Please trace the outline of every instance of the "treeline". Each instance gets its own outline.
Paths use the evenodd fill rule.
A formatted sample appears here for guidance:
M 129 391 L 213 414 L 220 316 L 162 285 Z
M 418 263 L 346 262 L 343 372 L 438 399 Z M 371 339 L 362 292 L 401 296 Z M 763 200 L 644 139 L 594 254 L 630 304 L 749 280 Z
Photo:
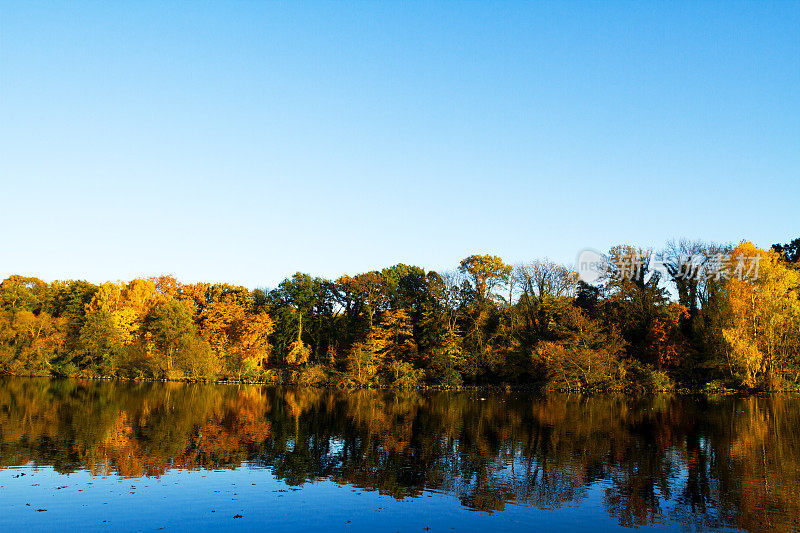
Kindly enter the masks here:
M 762 251 L 746 241 L 735 247 L 684 241 L 670 243 L 660 256 L 629 246 L 614 246 L 605 257 L 608 267 L 594 284 L 583 283 L 573 269 L 546 260 L 513 266 L 492 255 L 471 255 L 452 272 L 435 272 L 404 264 L 331 281 L 299 272 L 272 290 L 208 283 L 183 284 L 169 276 L 97 285 L 83 281 L 46 281 L 15 275 L 0 283 L 0 374 L 153 379 L 225 379 L 259 381 L 296 381 L 308 385 L 332 384 L 349 387 L 524 383 L 556 388 L 735 388 L 790 389 L 800 385 L 800 238 L 790 243 Z

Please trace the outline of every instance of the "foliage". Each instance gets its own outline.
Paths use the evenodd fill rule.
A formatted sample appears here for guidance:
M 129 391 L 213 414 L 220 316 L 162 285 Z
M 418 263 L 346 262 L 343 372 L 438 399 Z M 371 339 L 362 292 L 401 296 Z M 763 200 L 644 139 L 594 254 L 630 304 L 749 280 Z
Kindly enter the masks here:
M 614 385 L 626 374 L 620 357 L 623 351 L 624 343 L 615 330 L 606 331 L 599 321 L 588 318 L 582 310 L 572 307 L 564 310 L 560 318 L 558 328 L 553 331 L 559 340 L 540 342 L 533 350 L 531 359 L 533 364 L 544 372 L 548 381 L 557 388 L 595 388 Z
M 306 363 L 308 361 L 311 351 L 309 347 L 303 343 L 303 341 L 298 339 L 292 343 L 289 347 L 286 359 L 287 364 L 298 365 Z
M 374 336 L 369 336 L 365 342 L 358 342 L 353 345 L 348 355 L 347 365 L 348 375 L 351 380 L 358 386 L 367 386 L 375 384 L 383 362 L 379 352 L 379 347 Z
M 392 379 L 392 386 L 401 389 L 408 389 L 417 387 L 422 384 L 425 374 L 423 369 L 416 368 L 411 364 L 407 362 L 397 361 L 393 361 L 389 366 Z
M 309 387 L 318 387 L 327 383 L 328 379 L 328 373 L 322 365 L 309 365 L 300 372 L 298 383 L 303 386 Z
M 96 285 L 83 281 L 45 281 L 16 274 L 0 283 L 0 373 L 11 374 L 159 379 L 194 379 L 279 380 L 293 374 L 310 384 L 336 381 L 355 387 L 393 386 L 407 389 L 428 383 L 449 386 L 484 383 L 541 383 L 556 388 L 702 388 L 711 381 L 742 388 L 788 389 L 800 385 L 800 269 L 796 268 L 796 241 L 764 251 L 745 241 L 736 247 L 683 240 L 670 242 L 660 255 L 624 244 L 608 251 L 611 268 L 594 286 L 579 281 L 573 269 L 544 259 L 512 267 L 496 256 L 475 254 L 463 259 L 455 271 L 429 272 L 406 263 L 332 280 L 297 272 L 272 290 L 248 288 L 224 283 L 183 284 L 169 276 Z M 758 271 L 724 275 L 716 267 L 723 263 L 738 269 L 744 258 L 758 258 Z
M 747 387 L 763 386 L 767 388 L 779 388 L 784 379 L 798 383 L 798 347 L 800 343 L 800 272 L 788 266 L 777 252 L 757 249 L 750 243 L 742 243 L 733 251 L 734 257 L 761 257 L 758 276 L 745 279 L 736 278 L 729 280 L 727 292 L 732 312 L 732 321 L 729 327 L 723 329 L 723 335 L 728 345 L 728 361 L 735 375 L 740 376 L 742 383 Z

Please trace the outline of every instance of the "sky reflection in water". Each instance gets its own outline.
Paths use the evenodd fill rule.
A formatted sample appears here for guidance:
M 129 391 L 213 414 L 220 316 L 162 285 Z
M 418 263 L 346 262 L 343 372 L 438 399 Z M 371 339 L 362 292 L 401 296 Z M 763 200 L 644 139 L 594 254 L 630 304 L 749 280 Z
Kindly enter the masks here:
M 143 384 L 7 379 L 0 382 L 0 529 L 131 530 L 185 529 L 382 531 L 523 530 L 611 530 L 634 526 L 663 530 L 730 529 L 788 531 L 799 529 L 800 449 L 800 402 L 796 397 L 726 398 L 538 396 L 519 394 L 349 392 L 184 384 Z

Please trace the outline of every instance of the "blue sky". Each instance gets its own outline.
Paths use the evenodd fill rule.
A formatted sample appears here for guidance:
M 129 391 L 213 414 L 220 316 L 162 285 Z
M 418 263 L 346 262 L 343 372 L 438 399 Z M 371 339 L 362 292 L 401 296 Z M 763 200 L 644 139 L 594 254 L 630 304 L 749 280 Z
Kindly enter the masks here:
M 625 2 L 447 2 L 279 3 L 257 2 L 72 2 L 54 3 L 4 2 L 0 8 L 0 257 L 0 275 L 23 273 L 51 279 L 79 278 L 100 281 L 170 273 L 185 281 L 228 281 L 253 287 L 273 285 L 298 270 L 332 278 L 404 262 L 432 269 L 449 269 L 470 253 L 493 253 L 513 263 L 544 257 L 572 263 L 582 247 L 605 249 L 619 242 L 655 247 L 676 236 L 731 243 L 747 237 L 763 247 L 800 236 L 800 2 Z

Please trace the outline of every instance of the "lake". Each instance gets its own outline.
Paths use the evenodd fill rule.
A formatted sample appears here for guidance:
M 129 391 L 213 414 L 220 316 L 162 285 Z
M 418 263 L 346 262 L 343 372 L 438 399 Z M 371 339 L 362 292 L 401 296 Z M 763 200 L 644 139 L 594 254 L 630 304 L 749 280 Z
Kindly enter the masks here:
M 177 383 L 134 383 L 0 378 L 0 531 L 33 530 L 68 531 L 247 530 L 290 531 L 467 531 L 676 530 L 797 531 L 800 525 L 800 398 L 789 396 L 745 397 L 532 395 L 526 393 L 349 391 Z

